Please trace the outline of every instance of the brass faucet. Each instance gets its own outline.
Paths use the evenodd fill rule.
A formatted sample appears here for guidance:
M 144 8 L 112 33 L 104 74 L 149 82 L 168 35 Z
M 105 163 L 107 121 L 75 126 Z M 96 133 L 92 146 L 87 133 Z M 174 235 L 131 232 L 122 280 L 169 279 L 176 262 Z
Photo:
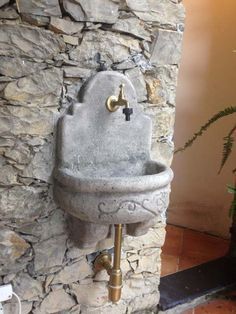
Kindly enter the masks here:
M 113 95 L 107 98 L 106 105 L 107 109 L 111 112 L 115 112 L 119 107 L 124 106 L 123 113 L 124 113 L 126 117 L 125 121 L 130 121 L 130 115 L 133 114 L 133 109 L 129 107 L 129 102 L 125 99 L 124 92 L 124 84 L 121 84 L 119 87 L 120 89 L 118 97 Z
M 102 253 L 95 259 L 94 266 L 95 272 L 97 272 L 105 268 L 107 272 L 110 277 L 108 284 L 108 296 L 110 301 L 114 303 L 118 302 L 119 301 L 121 296 L 122 282 L 122 273 L 120 267 L 121 253 L 122 231 L 122 225 L 120 224 L 115 224 L 115 230 L 114 253 L 114 258 L 113 265 L 112 267 L 111 260 L 111 255 L 107 252 Z

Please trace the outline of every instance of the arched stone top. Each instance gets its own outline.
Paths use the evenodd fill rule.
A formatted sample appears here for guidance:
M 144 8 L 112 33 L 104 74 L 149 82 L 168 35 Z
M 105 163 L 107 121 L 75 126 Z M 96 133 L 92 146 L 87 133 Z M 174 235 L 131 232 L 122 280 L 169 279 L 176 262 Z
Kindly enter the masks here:
M 99 103 L 104 103 L 109 95 L 118 95 L 119 89 L 120 84 L 124 83 L 125 95 L 129 102 L 131 107 L 136 105 L 137 101 L 136 92 L 130 80 L 124 75 L 118 72 L 112 71 L 101 71 L 94 76 L 89 79 L 82 87 L 79 94 L 79 102 L 84 103 L 90 103 L 94 101 L 94 96 L 96 96 L 96 103 L 101 104 Z M 100 97 L 100 102 L 99 100 Z
M 137 175 L 142 174 L 144 162 L 150 160 L 151 134 L 151 119 L 145 115 L 141 107 L 137 102 L 136 93 L 134 87 L 127 77 L 122 74 L 111 71 L 104 71 L 97 74 L 86 82 L 79 93 L 79 103 L 72 105 L 66 114 L 60 118 L 58 126 L 57 160 L 59 168 L 64 168 L 69 169 L 83 176 L 92 177 L 98 177 L 132 175 Z M 108 111 L 105 105 L 107 98 L 112 95 L 118 95 L 120 83 L 125 83 L 124 92 L 125 96 L 133 110 L 133 114 L 130 121 L 125 121 L 125 117 L 121 108 L 112 113 Z

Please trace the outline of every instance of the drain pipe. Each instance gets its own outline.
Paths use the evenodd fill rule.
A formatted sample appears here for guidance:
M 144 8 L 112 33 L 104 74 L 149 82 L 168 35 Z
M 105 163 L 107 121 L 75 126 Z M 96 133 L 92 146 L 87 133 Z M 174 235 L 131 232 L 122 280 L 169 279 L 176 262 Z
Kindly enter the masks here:
M 107 272 L 110 277 L 109 279 L 108 286 L 108 296 L 110 301 L 114 303 L 118 302 L 119 301 L 121 296 L 122 282 L 122 273 L 120 267 L 121 253 L 122 231 L 122 224 L 115 224 L 115 229 L 114 252 L 114 256 L 113 267 L 111 261 L 111 256 L 108 252 L 104 252 L 102 253 L 95 259 L 94 266 L 95 271 L 97 272 L 105 268 Z

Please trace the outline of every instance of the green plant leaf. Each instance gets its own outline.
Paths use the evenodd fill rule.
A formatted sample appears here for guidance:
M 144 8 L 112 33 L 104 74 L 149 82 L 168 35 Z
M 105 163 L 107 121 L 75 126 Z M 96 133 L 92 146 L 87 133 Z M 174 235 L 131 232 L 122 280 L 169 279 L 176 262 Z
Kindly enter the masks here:
M 220 119 L 229 115 L 236 113 L 236 106 L 230 106 L 232 107 L 228 107 L 223 110 L 220 111 L 211 117 L 204 125 L 200 127 L 199 131 L 198 131 L 185 143 L 183 147 L 178 148 L 175 152 L 176 153 L 180 152 L 185 150 L 193 144 L 197 138 L 201 136 L 210 126 Z
M 236 193 L 236 186 L 232 186 L 228 185 L 227 188 L 228 188 L 228 192 L 234 194 Z
M 234 143 L 234 139 L 233 134 L 236 130 L 236 123 L 233 128 L 229 131 L 226 137 L 224 137 L 224 141 L 223 148 L 222 158 L 219 171 L 217 172 L 220 173 L 222 169 L 229 157 L 232 152 L 233 145 Z
M 236 202 L 234 199 L 231 204 L 231 206 L 229 212 L 229 216 L 232 217 L 233 217 L 236 212 Z
M 234 186 L 230 185 L 227 186 L 228 190 L 228 192 L 234 194 L 233 199 L 231 203 L 231 205 L 229 211 L 229 216 L 232 217 L 235 215 L 236 211 L 236 182 Z

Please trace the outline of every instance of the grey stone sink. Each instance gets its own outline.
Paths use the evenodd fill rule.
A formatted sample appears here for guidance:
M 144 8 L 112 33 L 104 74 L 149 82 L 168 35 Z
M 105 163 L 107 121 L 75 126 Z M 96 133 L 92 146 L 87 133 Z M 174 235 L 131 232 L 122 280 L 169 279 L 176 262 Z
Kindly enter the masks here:
M 131 223 L 135 223 L 149 220 L 159 215 L 164 213 L 168 205 L 169 193 L 169 189 L 168 185 L 172 178 L 172 171 L 164 165 L 151 161 L 143 165 L 136 174 L 127 171 L 121 172 L 112 169 L 111 165 L 98 167 L 97 171 L 91 171 L 88 169 L 83 172 L 77 172 L 66 169 L 59 169 L 55 172 L 57 195 L 57 199 L 60 205 L 72 215 L 82 220 L 97 223 L 102 223 L 109 224 L 120 223 L 124 224 Z M 127 165 L 127 167 L 132 169 L 132 165 Z
M 126 76 L 117 72 L 105 71 L 97 74 L 84 84 L 79 94 L 79 103 L 72 105 L 68 110 L 59 120 L 57 130 L 57 140 L 56 165 L 54 171 L 54 196 L 59 206 L 76 219 L 76 229 L 80 229 L 80 237 L 85 234 L 89 234 L 85 241 L 90 241 L 91 235 L 91 230 L 98 230 L 94 236 L 94 242 L 97 234 L 101 237 L 100 228 L 106 235 L 107 229 L 101 226 L 121 223 L 127 226 L 126 230 L 142 229 L 143 225 L 148 226 L 153 219 L 165 214 L 168 205 L 169 195 L 169 184 L 173 176 L 170 168 L 150 159 L 150 155 L 152 128 L 151 119 L 143 111 L 142 107 L 137 103 L 136 94 L 133 86 Z M 120 84 L 124 84 L 124 93 L 133 111 L 130 121 L 126 121 L 121 109 L 110 113 L 105 106 L 107 98 L 112 95 L 118 95 Z M 131 234 L 141 234 L 137 230 Z

